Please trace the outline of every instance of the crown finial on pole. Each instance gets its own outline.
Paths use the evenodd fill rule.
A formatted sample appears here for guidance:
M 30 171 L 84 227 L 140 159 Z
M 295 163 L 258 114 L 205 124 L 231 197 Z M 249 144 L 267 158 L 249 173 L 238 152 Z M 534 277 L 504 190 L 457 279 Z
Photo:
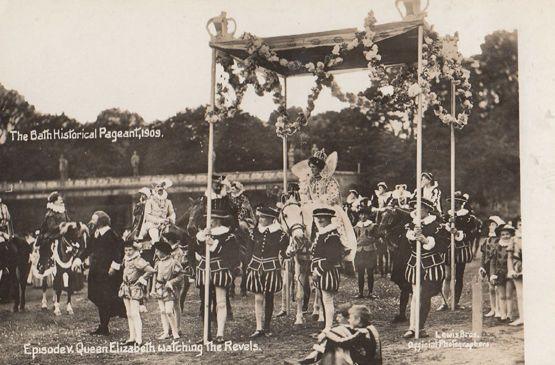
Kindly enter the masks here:
M 233 40 L 236 29 L 236 21 L 232 18 L 228 18 L 226 12 L 222 11 L 219 16 L 214 17 L 208 20 L 206 27 L 207 32 L 210 34 L 212 41 L 218 41 Z M 233 24 L 233 31 L 229 32 L 228 25 L 232 22 Z M 213 27 L 216 33 L 214 34 L 209 25 L 213 23 Z
M 421 10 L 421 0 L 396 0 L 395 5 L 399 13 L 404 21 L 408 21 L 419 20 L 424 18 L 428 15 L 426 11 L 429 5 L 429 0 L 426 0 L 426 6 Z M 405 10 L 404 15 L 400 8 L 400 2 L 404 5 Z

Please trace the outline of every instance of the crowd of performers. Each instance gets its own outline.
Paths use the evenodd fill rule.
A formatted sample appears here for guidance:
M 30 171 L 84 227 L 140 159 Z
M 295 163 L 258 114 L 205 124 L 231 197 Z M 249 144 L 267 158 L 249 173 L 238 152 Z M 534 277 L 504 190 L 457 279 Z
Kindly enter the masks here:
M 511 325 L 522 325 L 522 260 L 520 220 L 516 221 L 516 228 L 496 216 L 490 217 L 482 229 L 482 222 L 473 215 L 468 194 L 457 192 L 455 196 L 455 213 L 441 209 L 441 189 L 431 173 L 422 173 L 421 226 L 416 226 L 416 192 L 408 192 L 406 184 L 399 184 L 390 192 L 386 183 L 381 181 L 368 199 L 352 189 L 344 203 L 340 195 L 340 187 L 334 176 L 338 154 L 327 155 L 322 150 L 291 168 L 300 183 L 292 183 L 279 200 L 266 202 L 253 209 L 241 183 L 229 181 L 225 176 L 213 176 L 212 188 L 195 205 L 199 208 L 192 211 L 185 227 L 177 227 L 175 209 L 167 194 L 172 182 L 164 180 L 141 190 L 133 212 L 133 225 L 120 237 L 111 229 L 110 218 L 104 211 L 95 211 L 88 225 L 70 222 L 62 196 L 55 191 L 48 198 L 45 219 L 35 239 L 39 257 L 34 274 L 43 278 L 54 274 L 55 291 L 68 290 L 69 278 L 82 271 L 85 261 L 88 266 L 88 298 L 97 306 L 100 324 L 93 334 L 108 334 L 110 317 L 127 316 L 130 335 L 125 344 L 143 344 L 141 314 L 146 300 L 157 299 L 162 329 L 159 339 L 179 338 L 183 300 L 193 282 L 199 290 L 202 316 L 205 285 L 210 291 L 209 322 L 215 314 L 217 334 L 208 338 L 216 343 L 224 343 L 226 320 L 232 315 L 229 297 L 234 293 L 235 277 L 242 275 L 242 289 L 254 293 L 254 311 L 255 327 L 251 338 L 272 335 L 271 320 L 274 315 L 274 296 L 284 288 L 286 268 L 296 258 L 309 272 L 319 305 L 315 307 L 324 327 L 314 351 L 300 363 L 318 362 L 326 352 L 339 349 L 353 357 L 370 356 L 355 363 L 375 363 L 380 356 L 379 334 L 371 324 L 369 311 L 365 306 L 341 307 L 336 313 L 335 296 L 341 286 L 341 275 L 347 262 L 353 262 L 358 279 L 358 298 L 363 298 L 366 283 L 369 299 L 377 299 L 373 292 L 374 271 L 384 274 L 391 265 L 391 278 L 400 288 L 399 313 L 392 321 L 410 323 L 404 338 L 415 336 L 415 295 L 408 319 L 405 314 L 409 299 L 416 290 L 416 241 L 421 243 L 420 337 L 426 337 L 425 325 L 430 311 L 432 297 L 441 294 L 444 302 L 437 310 L 447 310 L 449 294 L 454 295 L 459 310 L 465 267 L 481 249 L 480 275 L 489 281 L 491 310 L 487 315 L 509 323 L 512 312 L 515 289 L 520 316 Z M 0 206 L 0 227 L 3 241 L 8 239 L 11 221 L 6 204 Z M 449 293 L 450 267 L 455 264 L 455 293 Z M 206 206 L 209 195 L 211 199 L 211 227 L 205 227 Z M 301 222 L 291 221 L 287 214 L 290 207 L 297 207 Z M 308 310 L 309 290 L 305 290 L 302 300 L 303 312 Z M 450 258 L 451 233 L 455 238 L 455 263 Z M 59 294 L 55 302 L 55 313 L 60 315 Z M 205 270 L 210 266 L 210 280 L 206 283 Z M 68 312 L 73 313 L 68 295 Z M 210 261 L 206 259 L 206 247 L 210 252 Z M 73 238 L 68 240 L 68 231 L 73 232 Z M 389 255 L 390 263 L 380 258 Z M 71 260 L 62 258 L 69 252 Z M 282 310 L 277 316 L 285 314 L 282 300 Z

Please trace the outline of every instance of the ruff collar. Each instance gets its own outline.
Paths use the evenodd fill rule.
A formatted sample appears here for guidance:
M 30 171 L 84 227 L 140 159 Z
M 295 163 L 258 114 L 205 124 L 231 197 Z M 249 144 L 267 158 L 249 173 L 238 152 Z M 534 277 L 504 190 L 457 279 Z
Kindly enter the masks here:
M 321 227 L 317 225 L 318 233 L 318 235 L 324 234 L 332 231 L 338 229 L 337 225 L 333 223 L 330 224 L 324 227 Z
M 156 193 L 152 194 L 152 196 L 151 197 L 156 200 L 161 201 L 166 200 L 168 198 L 168 194 L 167 191 L 164 190 L 162 195 L 161 196 Z
M 372 221 L 368 219 L 369 220 L 361 221 L 357 222 L 356 227 L 367 227 L 372 224 L 374 223 Z
M 65 204 L 59 204 L 51 203 L 47 203 L 47 209 L 49 209 L 57 213 L 65 213 L 66 211 Z
M 437 218 L 435 215 L 431 214 L 429 215 L 423 219 L 421 219 L 421 224 L 423 225 L 427 225 L 435 221 Z M 410 215 L 413 219 L 413 223 L 416 224 L 416 211 L 414 211 L 410 213 Z
M 257 227 L 257 228 L 260 233 L 264 233 L 267 229 L 270 233 L 273 233 L 280 230 L 281 228 L 281 226 L 276 222 L 273 223 L 267 226 L 261 226 L 260 223 Z
M 457 217 L 461 216 L 464 216 L 468 214 L 469 212 L 469 210 L 463 208 L 455 212 Z M 450 215 L 452 215 L 452 210 L 449 210 L 448 213 Z
M 130 261 L 140 256 L 140 253 L 137 251 L 135 251 L 131 256 L 127 256 L 126 254 L 125 259 L 126 261 Z

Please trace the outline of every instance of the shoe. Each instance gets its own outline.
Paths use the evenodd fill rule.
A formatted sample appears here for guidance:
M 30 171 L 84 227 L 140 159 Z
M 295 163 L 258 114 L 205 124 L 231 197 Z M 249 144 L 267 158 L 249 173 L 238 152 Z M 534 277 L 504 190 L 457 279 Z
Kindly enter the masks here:
M 414 338 L 415 336 L 415 332 L 413 330 L 409 330 L 405 332 L 402 337 L 406 339 Z
M 69 315 L 73 315 L 74 313 L 73 309 L 72 308 L 71 304 L 68 303 L 66 309 L 66 310 Z
M 436 311 L 446 311 L 450 308 L 449 307 L 446 303 L 444 303 L 439 307 L 438 307 Z
M 170 337 L 169 333 L 165 333 L 161 334 L 158 338 L 158 340 L 162 340 L 169 339 Z
M 106 336 L 110 334 L 108 330 L 109 329 L 105 329 L 99 328 L 94 331 L 88 333 L 91 335 L 101 335 Z
M 519 326 L 523 325 L 523 320 L 520 318 L 519 318 L 514 321 L 508 324 L 511 326 Z
M 428 333 L 423 329 L 422 328 L 419 332 L 419 338 L 425 338 L 429 337 Z
M 379 299 L 376 295 L 372 294 L 370 294 L 369 293 L 368 298 L 373 300 L 378 299 Z
M 281 310 L 277 315 L 276 313 L 276 317 L 282 317 L 287 315 L 287 311 L 283 310 Z
M 364 297 L 364 295 L 363 294 L 359 294 L 354 298 L 359 299 L 363 299 Z
M 265 337 L 265 333 L 264 330 L 256 330 L 256 331 L 248 337 L 251 339 L 253 339 L 261 337 Z
M 214 341 L 215 344 L 223 344 L 225 341 L 223 337 L 224 336 L 217 336 L 215 340 Z
M 176 340 L 180 338 L 180 336 L 178 332 L 177 334 L 175 334 L 172 336 L 174 340 Z
M 204 343 L 204 339 L 201 339 L 197 341 L 194 343 L 198 345 L 203 345 Z M 209 337 L 208 342 L 212 342 L 212 338 L 211 340 Z
M 125 340 L 127 341 L 122 341 L 121 340 L 120 345 L 125 346 L 133 346 L 137 343 L 133 340 Z
M 456 304 L 455 306 L 455 310 L 464 310 L 468 309 L 466 307 L 462 305 Z
M 483 316 L 487 317 L 493 317 L 495 316 L 495 312 L 494 310 L 490 310 L 490 312 L 489 312 Z
M 403 315 L 397 315 L 396 318 L 395 316 L 391 322 L 392 323 L 402 323 L 407 321 L 408 319 Z

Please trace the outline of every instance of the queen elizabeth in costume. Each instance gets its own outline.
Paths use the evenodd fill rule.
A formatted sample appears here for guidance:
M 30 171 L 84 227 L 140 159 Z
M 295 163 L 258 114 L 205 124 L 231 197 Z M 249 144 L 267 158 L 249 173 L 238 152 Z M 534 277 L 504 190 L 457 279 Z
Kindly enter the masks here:
M 299 192 L 302 205 L 310 209 L 303 209 L 303 211 L 312 211 L 317 208 L 327 208 L 336 211 L 332 221 L 338 228 L 342 244 L 345 248 L 347 253 L 346 260 L 352 261 L 356 252 L 356 236 L 351 221 L 342 206 L 340 191 L 340 186 L 334 175 L 337 165 L 338 156 L 336 151 L 327 156 L 323 148 L 321 151 L 316 151 L 310 159 L 299 162 L 292 167 L 292 172 L 300 179 L 299 188 Z

